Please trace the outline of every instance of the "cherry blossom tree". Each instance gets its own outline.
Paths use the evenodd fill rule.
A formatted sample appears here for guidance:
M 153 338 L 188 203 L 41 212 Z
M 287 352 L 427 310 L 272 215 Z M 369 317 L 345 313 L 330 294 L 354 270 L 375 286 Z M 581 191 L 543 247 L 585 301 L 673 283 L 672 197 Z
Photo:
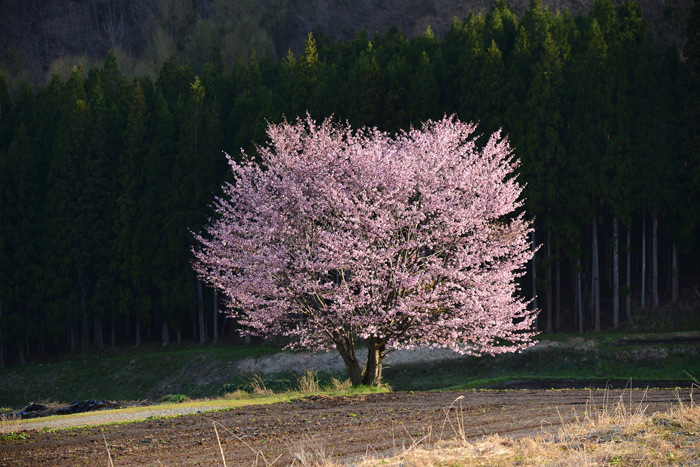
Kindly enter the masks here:
M 530 345 L 536 311 L 527 309 L 528 303 L 517 295 L 516 279 L 532 255 L 527 238 L 531 228 L 522 211 L 521 190 L 513 172 L 516 165 L 507 142 L 496 132 L 482 148 L 474 140 L 475 126 L 451 117 L 393 136 L 375 129 L 355 129 L 326 120 L 319 125 L 309 117 L 268 127 L 269 145 L 258 148 L 259 159 L 244 154 L 240 163 L 228 157 L 236 181 L 224 186 L 224 195 L 215 201 L 217 216 L 197 239 L 193 265 L 198 275 L 227 296 L 227 312 L 258 335 L 288 335 L 293 346 L 316 350 L 335 348 L 344 359 L 352 384 L 380 385 L 383 358 L 393 350 L 423 347 L 448 348 L 469 356 L 518 351 Z M 369 352 L 363 369 L 355 348 L 363 340 Z

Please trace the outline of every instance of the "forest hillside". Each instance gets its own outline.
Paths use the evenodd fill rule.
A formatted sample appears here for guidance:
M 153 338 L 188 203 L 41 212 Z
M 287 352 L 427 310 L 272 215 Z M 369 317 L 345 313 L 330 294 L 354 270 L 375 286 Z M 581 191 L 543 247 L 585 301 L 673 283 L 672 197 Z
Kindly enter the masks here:
M 131 76 L 143 74 L 157 75 L 162 61 L 173 55 L 199 72 L 204 64 L 205 54 L 216 43 L 221 44 L 223 61 L 229 68 L 237 60 L 247 61 L 252 53 L 282 58 L 290 48 L 296 55 L 302 51 L 304 41 L 309 32 L 320 33 L 336 40 L 348 40 L 363 29 L 371 35 L 395 27 L 413 38 L 430 28 L 439 36 L 448 31 L 454 19 L 462 20 L 470 14 L 485 14 L 497 4 L 495 0 L 164 0 L 61 0 L 50 2 L 39 0 L 3 0 L 0 33 L 0 65 L 9 76 L 12 89 L 21 81 L 46 82 L 54 71 L 66 77 L 78 61 L 87 67 L 102 62 L 107 51 L 114 50 L 119 60 L 121 70 Z M 685 27 L 692 0 L 639 0 L 642 16 L 649 25 L 652 36 L 659 42 L 674 42 L 682 51 L 685 41 Z M 552 12 L 568 13 L 573 16 L 585 14 L 592 8 L 594 0 L 541 0 L 541 6 Z M 510 0 L 509 6 L 520 17 L 530 5 L 531 0 Z M 622 0 L 614 0 L 618 6 Z

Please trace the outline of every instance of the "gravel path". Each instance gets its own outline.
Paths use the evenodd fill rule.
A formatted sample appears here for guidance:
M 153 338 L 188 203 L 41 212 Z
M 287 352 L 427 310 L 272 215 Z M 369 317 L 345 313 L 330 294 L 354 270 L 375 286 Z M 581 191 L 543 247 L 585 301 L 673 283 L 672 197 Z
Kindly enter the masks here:
M 195 414 L 224 409 L 232 407 L 233 403 L 213 403 L 209 405 L 190 407 L 174 407 L 160 408 L 154 407 L 138 409 L 139 408 L 105 410 L 93 412 L 57 416 L 49 418 L 25 419 L 27 420 L 0 422 L 0 433 L 18 432 L 25 430 L 59 429 L 64 428 L 100 425 L 155 418 L 170 417 Z

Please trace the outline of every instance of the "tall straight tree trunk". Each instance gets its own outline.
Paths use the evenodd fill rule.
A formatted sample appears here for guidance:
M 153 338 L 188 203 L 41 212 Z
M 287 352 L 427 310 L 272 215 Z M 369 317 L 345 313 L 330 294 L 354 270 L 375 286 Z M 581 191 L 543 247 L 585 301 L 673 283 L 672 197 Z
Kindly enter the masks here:
M 576 302 L 577 306 L 578 326 L 579 334 L 583 334 L 583 311 L 582 282 L 581 261 L 579 256 L 576 261 Z
M 94 325 L 94 341 L 95 345 L 98 350 L 104 350 L 103 328 L 102 319 L 96 316 L 93 321 Z
M 116 327 L 114 321 L 112 321 L 111 324 L 111 345 L 112 349 L 115 349 L 116 345 Z
M 206 340 L 206 333 L 204 317 L 203 297 L 202 282 L 201 280 L 197 280 L 197 307 L 198 313 L 199 331 L 199 335 L 200 345 L 204 344 Z
M 619 299 L 619 249 L 618 226 L 618 220 L 615 215 L 613 218 L 613 328 L 616 329 L 619 327 L 619 312 L 620 308 Z
M 182 344 L 182 334 L 180 329 L 177 329 L 176 332 L 177 342 L 178 346 Z
M 135 329 L 135 347 L 138 348 L 141 344 L 141 340 L 140 323 L 138 317 L 137 317 L 135 321 L 136 322 Z
M 601 330 L 600 303 L 600 288 L 599 265 L 599 259 L 597 225 L 597 220 L 595 215 L 592 222 L 592 273 L 591 290 L 593 318 L 595 331 L 598 332 Z
M 646 276 L 646 209 L 643 210 L 642 225 L 641 266 L 641 293 L 640 304 L 642 309 L 645 308 Z
M 658 226 L 657 218 L 657 214 L 658 213 L 654 212 L 652 222 L 652 295 L 654 307 L 659 307 L 658 284 L 658 247 L 657 224 Z
M 0 333 L 0 368 L 4 368 L 5 366 L 4 343 L 5 345 L 2 333 Z M 0 300 L 0 321 L 3 317 L 3 302 L 1 297 Z
M 672 254 L 671 277 L 671 291 L 672 303 L 678 303 L 678 277 L 679 279 L 678 262 L 676 245 L 674 242 L 672 245 Z
M 75 322 L 71 321 L 69 324 L 69 347 L 71 352 L 75 351 L 77 347 L 77 327 Z
M 632 316 L 631 309 L 631 228 L 627 227 L 626 232 L 627 236 L 626 241 L 626 287 L 627 291 L 625 299 L 625 306 L 626 318 L 628 322 Z
M 555 329 L 560 329 L 561 323 L 561 262 L 558 247 L 555 250 L 556 263 L 555 264 Z
M 87 353 L 88 347 L 89 332 L 88 325 L 87 302 L 87 290 L 85 284 L 84 272 L 82 270 L 79 274 L 79 280 L 81 291 L 81 309 L 82 313 L 81 324 L 81 350 L 83 353 Z
M 550 241 L 551 234 L 549 230 L 547 231 L 546 258 L 547 265 L 546 274 L 547 279 L 546 292 L 546 300 L 547 314 L 546 331 L 551 334 L 552 331 L 553 318 L 552 295 L 552 283 L 551 250 L 551 239 Z
M 537 301 L 536 272 L 536 256 L 534 253 L 533 256 L 531 262 L 532 288 L 533 302 L 533 309 L 538 310 Z M 534 226 L 531 235 L 531 250 L 534 252 L 536 251 L 536 238 Z M 536 318 L 535 323 L 536 329 L 539 329 L 539 318 Z
M 163 320 L 161 330 L 161 342 L 163 347 L 167 346 L 169 343 L 169 330 L 167 321 Z
M 24 342 L 21 342 L 18 347 L 19 359 L 19 363 L 23 366 L 26 362 L 26 358 L 25 347 Z
M 214 302 L 213 310 L 214 314 L 213 315 L 213 343 L 216 344 L 218 343 L 218 337 L 219 333 L 218 326 L 219 315 L 218 310 L 218 295 L 216 289 L 213 289 L 213 304 Z

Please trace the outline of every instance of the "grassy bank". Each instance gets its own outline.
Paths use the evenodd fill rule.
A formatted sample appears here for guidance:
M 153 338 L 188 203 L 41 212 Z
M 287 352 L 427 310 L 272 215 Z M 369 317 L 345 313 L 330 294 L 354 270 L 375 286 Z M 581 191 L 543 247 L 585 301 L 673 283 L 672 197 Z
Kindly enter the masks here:
M 485 387 L 508 387 L 507 382 L 517 380 L 524 382 L 531 380 L 541 381 L 544 389 L 548 380 L 567 380 L 572 384 L 596 381 L 603 384 L 610 380 L 668 381 L 691 384 L 691 376 L 700 377 L 700 333 L 636 334 L 600 333 L 581 336 L 541 336 L 539 345 L 520 354 L 507 354 L 498 356 L 470 357 L 428 365 L 398 365 L 385 369 L 385 379 L 395 390 L 463 389 Z
M 20 366 L 14 366 L 0 370 L 0 407 L 20 408 L 32 401 L 51 401 L 67 403 L 73 400 L 98 399 L 116 401 L 136 401 L 140 400 L 177 402 L 188 398 L 221 397 L 241 390 L 248 393 L 271 391 L 275 393 L 299 390 L 300 376 L 292 371 L 254 375 L 237 373 L 236 366 L 241 359 L 262 357 L 280 351 L 269 347 L 194 346 L 190 345 L 118 350 L 90 356 L 62 355 Z M 515 380 L 560 380 L 585 381 L 628 380 L 690 382 L 688 374 L 700 378 L 700 333 L 650 334 L 629 335 L 612 333 L 578 336 L 542 336 L 538 346 L 521 354 L 479 358 L 467 357 L 440 362 L 388 366 L 384 372 L 384 381 L 395 390 L 431 390 L 488 387 Z M 345 380 L 347 375 L 318 372 L 316 384 L 322 387 L 333 386 L 333 378 Z
M 222 386 L 228 382 L 235 370 L 235 361 L 246 358 L 257 358 L 277 352 L 279 349 L 264 347 L 243 347 L 182 345 L 163 348 L 159 346 L 144 346 L 138 349 L 119 349 L 98 355 L 62 355 L 20 366 L 14 366 L 0 370 L 0 407 L 21 407 L 29 402 L 50 400 L 60 403 L 68 403 L 74 400 L 98 399 L 116 401 L 158 400 L 168 395 L 185 395 L 190 398 L 209 397 L 220 394 Z

